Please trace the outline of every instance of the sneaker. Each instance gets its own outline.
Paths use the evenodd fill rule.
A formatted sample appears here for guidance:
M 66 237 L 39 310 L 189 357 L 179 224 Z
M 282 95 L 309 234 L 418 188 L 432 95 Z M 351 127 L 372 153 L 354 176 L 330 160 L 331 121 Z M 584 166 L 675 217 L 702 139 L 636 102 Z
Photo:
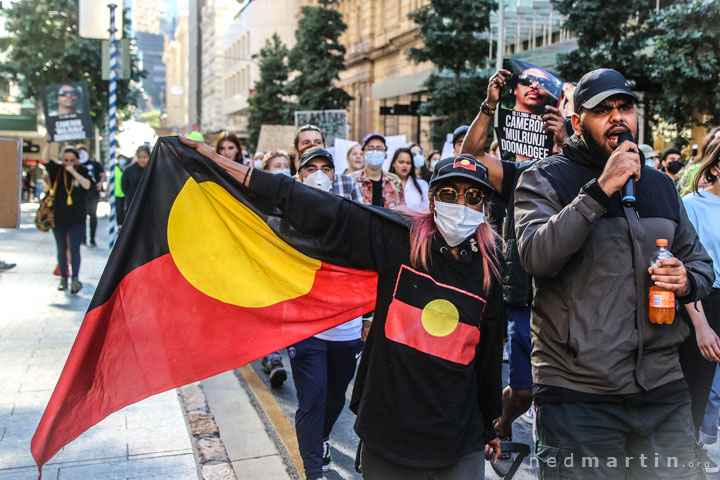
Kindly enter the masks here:
M 61 279 L 58 286 L 58 290 L 60 291 L 67 290 L 68 286 L 68 281 L 67 277 L 61 277 Z
M 521 415 L 520 419 L 526 423 L 531 425 L 534 423 L 535 413 L 534 401 L 529 408 L 528 411 Z
M 7 263 L 3 261 L 0 260 L 0 271 L 6 271 L 11 269 L 15 267 L 17 265 L 14 263 Z
M 332 460 L 331 455 L 331 444 L 329 440 L 325 440 L 323 443 L 323 456 L 322 471 L 325 473 L 330 470 L 330 465 Z
M 270 370 L 269 375 L 270 383 L 272 388 L 278 388 L 282 387 L 283 383 L 287 378 L 287 373 L 283 366 L 282 359 L 278 358 L 270 359 Z
M 505 364 L 506 363 L 510 360 L 509 359 L 508 342 L 505 342 L 503 349 L 503 353 L 502 360 Z
M 698 453 L 701 460 L 704 471 L 707 474 L 715 474 L 720 472 L 720 469 L 717 464 L 711 459 L 706 451 L 702 442 L 698 442 Z
M 82 288 L 82 284 L 79 280 L 74 278 L 71 283 L 71 291 L 70 289 L 71 294 L 77 294 Z
M 261 362 L 262 367 L 263 371 L 267 374 L 270 374 L 271 370 L 271 363 L 269 357 L 265 356 L 263 356 Z

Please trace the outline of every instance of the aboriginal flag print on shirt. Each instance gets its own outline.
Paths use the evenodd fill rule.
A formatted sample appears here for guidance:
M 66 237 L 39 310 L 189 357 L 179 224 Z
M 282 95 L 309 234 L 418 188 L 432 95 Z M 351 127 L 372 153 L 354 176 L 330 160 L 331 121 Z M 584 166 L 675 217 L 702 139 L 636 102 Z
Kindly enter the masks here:
M 454 287 L 438 283 L 430 276 L 416 271 L 404 264 L 400 269 L 392 301 L 389 306 L 385 328 L 386 337 L 391 340 L 428 354 L 459 364 L 468 365 L 473 361 L 480 338 L 480 330 L 479 326 L 486 301 L 478 296 Z
M 40 467 L 61 448 L 114 411 L 152 395 L 235 368 L 373 310 L 375 304 L 377 273 L 355 268 L 336 258 L 325 257 L 326 239 L 310 233 L 297 231 L 275 206 L 246 189 L 213 162 L 170 136 L 158 141 L 63 370 L 31 443 L 32 454 Z

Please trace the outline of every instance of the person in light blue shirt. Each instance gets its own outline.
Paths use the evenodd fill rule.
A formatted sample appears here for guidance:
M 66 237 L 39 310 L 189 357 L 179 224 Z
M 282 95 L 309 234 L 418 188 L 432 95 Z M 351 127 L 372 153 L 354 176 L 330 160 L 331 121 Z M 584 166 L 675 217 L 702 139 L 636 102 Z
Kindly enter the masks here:
M 697 304 L 697 310 L 693 304 L 687 304 L 681 314 L 689 316 L 695 335 L 690 335 L 679 348 L 680 360 L 691 395 L 693 420 L 698 438 L 703 442 L 712 443 L 716 441 L 718 429 L 718 416 L 720 412 L 720 376 L 715 375 L 720 356 L 720 275 L 720 138 L 715 138 L 704 151 L 693 185 L 693 191 L 682 199 L 689 218 L 696 230 L 700 241 L 707 251 L 713 262 L 714 276 L 713 288 L 710 295 Z M 719 468 L 707 455 L 706 451 L 701 449 L 706 473 L 717 473 Z

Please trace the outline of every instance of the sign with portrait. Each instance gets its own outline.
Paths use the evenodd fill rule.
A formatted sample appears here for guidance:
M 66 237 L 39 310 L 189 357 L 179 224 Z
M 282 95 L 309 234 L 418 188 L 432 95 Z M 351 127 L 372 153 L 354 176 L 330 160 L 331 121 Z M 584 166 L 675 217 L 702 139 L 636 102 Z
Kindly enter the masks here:
M 512 72 L 502 90 L 498 112 L 498 122 L 496 133 L 503 160 L 518 161 L 544 158 L 552 154 L 553 142 L 553 133 L 543 131 L 543 116 L 546 112 L 546 106 L 559 107 L 567 104 L 564 92 L 570 89 L 563 89 L 566 82 L 541 67 L 517 60 L 504 59 L 503 68 Z
M 73 141 L 94 137 L 94 133 L 89 104 L 89 90 L 86 82 L 75 82 L 43 86 L 42 98 L 47 130 L 53 142 Z

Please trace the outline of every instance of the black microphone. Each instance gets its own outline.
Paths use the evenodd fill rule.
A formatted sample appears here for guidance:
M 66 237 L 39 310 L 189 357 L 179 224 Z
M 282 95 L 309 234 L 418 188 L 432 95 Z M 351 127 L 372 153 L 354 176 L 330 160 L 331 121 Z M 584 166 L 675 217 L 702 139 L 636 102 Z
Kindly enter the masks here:
M 630 208 L 634 207 L 636 199 L 635 196 L 635 182 L 633 177 L 630 177 L 625 184 L 621 189 L 622 206 Z M 629 141 L 635 143 L 632 134 L 628 131 L 624 131 L 618 135 L 618 145 L 622 144 L 625 141 Z

